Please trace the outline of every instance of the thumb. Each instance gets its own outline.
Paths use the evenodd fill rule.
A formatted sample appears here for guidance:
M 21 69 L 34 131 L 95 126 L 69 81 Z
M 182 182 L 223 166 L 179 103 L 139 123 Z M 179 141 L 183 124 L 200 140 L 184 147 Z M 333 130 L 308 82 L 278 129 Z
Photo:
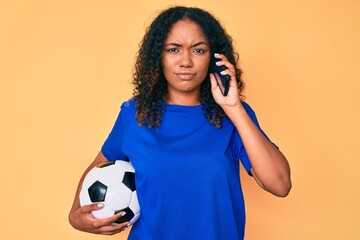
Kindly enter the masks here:
M 213 73 L 211 73 L 209 74 L 211 86 L 211 90 L 213 90 L 218 87 L 218 85 L 216 81 L 215 77 Z
M 222 93 L 221 92 L 220 87 L 218 85 L 215 75 L 212 73 L 209 74 L 211 86 L 211 92 L 216 103 L 217 101 L 218 105 L 223 97 Z

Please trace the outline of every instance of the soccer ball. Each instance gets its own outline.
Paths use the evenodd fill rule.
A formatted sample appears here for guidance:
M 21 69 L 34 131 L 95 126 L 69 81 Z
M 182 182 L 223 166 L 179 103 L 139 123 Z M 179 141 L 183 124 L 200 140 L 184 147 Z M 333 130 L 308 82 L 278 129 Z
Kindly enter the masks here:
M 80 193 L 80 205 L 82 206 L 94 203 L 102 203 L 105 205 L 101 209 L 93 211 L 92 213 L 95 218 L 106 218 L 122 211 L 126 212 L 126 215 L 114 222 L 117 224 L 124 222 L 129 221 L 133 224 L 137 221 L 140 215 L 140 209 L 136 193 L 135 178 L 135 172 L 133 167 L 130 162 L 119 160 L 115 161 L 110 161 L 100 164 L 89 171 L 84 179 Z

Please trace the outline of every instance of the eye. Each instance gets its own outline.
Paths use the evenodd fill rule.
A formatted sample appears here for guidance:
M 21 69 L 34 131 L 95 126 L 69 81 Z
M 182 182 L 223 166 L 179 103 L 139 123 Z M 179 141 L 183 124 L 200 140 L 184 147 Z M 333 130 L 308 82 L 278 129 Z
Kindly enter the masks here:
M 165 50 L 170 53 L 176 53 L 180 51 L 176 48 L 170 48 Z
M 205 50 L 203 49 L 194 49 L 194 53 L 200 54 L 205 53 Z

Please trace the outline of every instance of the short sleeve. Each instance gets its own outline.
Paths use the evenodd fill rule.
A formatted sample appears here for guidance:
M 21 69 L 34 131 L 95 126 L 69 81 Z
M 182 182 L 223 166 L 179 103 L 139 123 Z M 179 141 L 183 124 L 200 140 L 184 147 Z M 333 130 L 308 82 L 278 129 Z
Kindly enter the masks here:
M 122 149 L 124 134 L 125 127 L 124 122 L 124 112 L 121 107 L 119 114 L 111 131 L 104 143 L 101 150 L 103 154 L 109 161 L 122 160 L 127 160 L 126 156 L 123 154 Z

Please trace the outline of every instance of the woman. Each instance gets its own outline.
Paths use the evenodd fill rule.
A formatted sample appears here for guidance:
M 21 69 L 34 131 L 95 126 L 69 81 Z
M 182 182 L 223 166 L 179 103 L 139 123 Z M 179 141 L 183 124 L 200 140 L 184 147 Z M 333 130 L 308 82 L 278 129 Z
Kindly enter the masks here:
M 285 197 L 291 189 L 290 170 L 287 160 L 274 144 L 269 140 L 259 126 L 255 114 L 248 104 L 241 100 L 244 85 L 241 79 L 241 71 L 236 67 L 237 59 L 232 46 L 232 40 L 214 17 L 209 13 L 197 8 L 173 7 L 162 12 L 153 22 L 147 30 L 138 54 L 134 75 L 134 97 L 122 105 L 118 119 L 97 157 L 84 173 L 79 185 L 88 171 L 97 164 L 106 161 L 122 160 L 131 161 L 136 171 L 137 194 L 141 208 L 140 218 L 131 229 L 129 239 L 183 240 L 194 239 L 244 239 L 245 209 L 239 174 L 239 160 L 248 172 L 262 188 L 277 196 Z M 90 212 L 103 207 L 96 204 L 80 207 L 78 197 L 79 187 L 68 219 L 74 228 L 93 233 L 112 235 L 126 229 L 130 223 L 110 225 L 124 213 L 105 219 L 94 219 Z M 228 96 L 223 96 L 213 74 L 208 70 L 211 56 L 218 58 L 217 65 L 228 67 L 222 73 L 231 77 Z

